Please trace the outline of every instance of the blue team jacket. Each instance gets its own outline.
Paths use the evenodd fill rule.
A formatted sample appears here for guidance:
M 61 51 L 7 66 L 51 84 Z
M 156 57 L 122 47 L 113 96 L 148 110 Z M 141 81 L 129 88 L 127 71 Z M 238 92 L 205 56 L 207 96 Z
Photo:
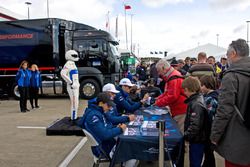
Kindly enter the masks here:
M 107 121 L 111 122 L 113 126 L 114 125 L 115 126 L 121 123 L 124 123 L 129 122 L 129 117 L 127 116 L 121 116 L 117 111 L 116 105 L 115 107 L 114 105 L 113 108 L 107 112 L 105 112 L 105 114 Z
M 104 114 L 102 108 L 94 104 L 92 104 L 86 108 L 85 112 L 80 122 L 81 123 L 81 127 L 85 129 L 92 134 L 99 144 L 100 148 L 101 147 L 108 155 L 116 142 L 113 138 L 119 135 L 123 132 L 121 128 L 117 127 L 113 127 L 113 125 L 107 122 Z M 94 147 L 93 146 L 92 151 L 96 156 L 99 156 L 100 152 L 99 148 L 98 147 Z
M 141 107 L 141 103 L 139 102 L 134 102 L 130 99 L 128 94 L 127 93 L 123 91 L 121 87 L 120 87 L 115 88 L 121 92 L 117 94 L 116 95 L 114 101 L 116 105 L 117 109 L 118 112 L 122 113 L 126 112 L 124 113 L 132 113 Z
M 86 109 L 84 114 L 82 118 L 83 119 L 82 124 L 83 122 L 83 128 L 84 128 L 90 132 L 95 138 L 98 142 L 99 143 L 103 142 L 101 141 L 109 140 L 117 136 L 122 133 L 122 129 L 117 127 L 113 127 L 113 126 L 109 121 L 108 123 L 103 112 L 102 108 L 94 104 L 92 104 Z
M 16 76 L 16 81 L 19 87 L 29 87 L 30 85 L 30 79 L 31 77 L 30 70 L 26 69 L 27 70 L 24 70 L 20 68 L 17 73 Z
M 41 86 L 41 76 L 39 71 L 31 71 L 30 86 L 36 88 L 40 88 Z
M 107 122 L 110 123 L 115 126 L 119 124 L 120 123 L 124 123 L 129 122 L 129 117 L 127 116 L 121 116 L 117 111 L 117 110 L 116 106 L 113 106 L 111 110 L 107 112 L 104 113 L 105 117 Z M 92 104 L 96 104 L 96 98 L 92 99 L 91 98 L 88 102 L 88 103 L 89 108 Z

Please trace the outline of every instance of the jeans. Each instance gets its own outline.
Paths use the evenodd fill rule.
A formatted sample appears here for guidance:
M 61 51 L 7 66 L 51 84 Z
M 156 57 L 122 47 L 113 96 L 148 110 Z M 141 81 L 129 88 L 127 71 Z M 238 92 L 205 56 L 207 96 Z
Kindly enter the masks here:
M 190 143 L 189 148 L 189 153 L 190 167 L 201 167 L 201 165 L 203 157 L 204 152 L 205 144 Z

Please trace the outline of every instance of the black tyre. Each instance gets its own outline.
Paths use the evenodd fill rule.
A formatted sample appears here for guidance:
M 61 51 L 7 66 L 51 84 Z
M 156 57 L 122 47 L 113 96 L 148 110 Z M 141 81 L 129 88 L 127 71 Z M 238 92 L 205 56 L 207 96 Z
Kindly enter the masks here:
M 92 79 L 86 79 L 82 81 L 80 85 L 80 97 L 84 99 L 88 99 L 87 100 L 91 99 L 95 97 L 99 94 L 100 90 L 100 87 L 96 80 Z
M 17 84 L 13 84 L 12 88 L 11 91 L 12 89 L 12 94 L 14 98 L 18 100 L 20 98 L 20 94 L 18 89 L 18 85 Z

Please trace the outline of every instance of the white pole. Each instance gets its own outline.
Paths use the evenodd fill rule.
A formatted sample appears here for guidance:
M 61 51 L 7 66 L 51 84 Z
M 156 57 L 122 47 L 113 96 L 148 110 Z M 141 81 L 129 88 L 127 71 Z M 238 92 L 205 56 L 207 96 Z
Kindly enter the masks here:
M 49 19 L 49 0 L 47 0 L 47 16 Z
M 125 26 L 126 40 L 126 49 L 128 49 L 128 45 L 127 32 L 127 26 L 126 15 L 126 11 L 125 4 L 124 4 L 125 18 Z
M 108 11 L 108 16 L 107 14 L 108 20 L 108 31 L 110 34 L 110 18 L 109 17 L 110 11 Z
M 219 38 L 219 34 L 216 34 L 217 38 L 217 46 L 218 48 Z
M 131 14 L 131 53 L 133 53 L 133 48 L 132 35 L 132 22 L 133 14 Z
M 115 36 L 118 40 L 118 16 L 117 14 L 116 21 L 116 26 L 115 29 L 116 27 L 115 32 Z
M 249 23 L 250 21 L 246 21 L 247 23 L 247 43 L 249 43 Z

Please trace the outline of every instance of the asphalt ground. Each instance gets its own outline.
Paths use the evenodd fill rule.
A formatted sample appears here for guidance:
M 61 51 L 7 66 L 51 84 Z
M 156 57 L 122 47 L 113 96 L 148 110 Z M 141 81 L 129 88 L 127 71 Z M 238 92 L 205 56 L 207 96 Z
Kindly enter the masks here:
M 0 101 L 0 167 L 55 167 L 59 166 L 61 167 L 65 166 L 74 167 L 91 167 L 93 163 L 93 160 L 89 145 L 86 137 L 74 136 L 46 136 L 46 128 L 52 123 L 57 120 L 70 115 L 69 109 L 70 107 L 70 102 L 68 98 L 56 97 L 52 97 L 48 98 L 43 98 L 39 99 L 40 109 L 35 109 L 25 113 L 21 113 L 19 107 L 19 101 L 13 99 L 9 100 Z M 85 108 L 87 103 L 85 100 L 80 100 L 79 107 L 78 116 L 80 116 Z M 154 167 L 158 166 L 158 162 L 149 163 L 147 162 L 140 162 L 139 166 L 146 167 Z M 224 163 L 223 159 L 220 156 L 216 155 L 216 159 L 217 167 L 222 167 Z M 185 167 L 189 167 L 188 155 L 189 154 L 185 153 Z M 109 165 L 107 163 L 100 165 L 105 167 Z M 29 102 L 28 103 L 28 107 L 30 107 Z

